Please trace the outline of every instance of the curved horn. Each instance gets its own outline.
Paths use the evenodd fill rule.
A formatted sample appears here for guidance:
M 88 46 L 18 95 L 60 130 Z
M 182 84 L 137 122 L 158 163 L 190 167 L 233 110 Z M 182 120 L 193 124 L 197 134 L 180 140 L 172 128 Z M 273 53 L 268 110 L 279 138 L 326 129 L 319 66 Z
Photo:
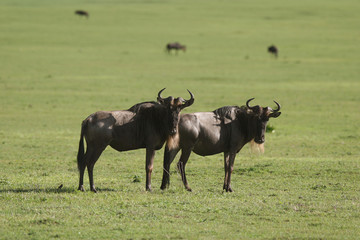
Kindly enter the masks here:
M 194 99 L 194 95 L 187 89 L 187 90 L 189 93 L 191 97 L 189 100 L 185 100 L 188 101 L 192 101 L 193 103 Z
M 161 97 L 161 93 L 167 88 L 164 88 L 158 92 L 158 101 L 162 101 L 165 100 Z
M 187 107 L 193 104 L 194 102 L 194 96 L 187 88 L 187 90 L 189 93 L 191 97 L 189 100 L 185 100 L 185 103 L 181 106 L 183 106 L 183 108 Z
M 249 102 L 253 100 L 254 99 L 256 98 L 252 98 L 248 100 L 247 99 L 246 105 L 249 109 L 253 109 L 255 107 L 250 107 L 249 104 Z
M 272 111 L 274 112 L 278 112 L 281 108 L 280 104 L 274 100 L 275 104 L 277 105 L 277 109 L 275 110 Z

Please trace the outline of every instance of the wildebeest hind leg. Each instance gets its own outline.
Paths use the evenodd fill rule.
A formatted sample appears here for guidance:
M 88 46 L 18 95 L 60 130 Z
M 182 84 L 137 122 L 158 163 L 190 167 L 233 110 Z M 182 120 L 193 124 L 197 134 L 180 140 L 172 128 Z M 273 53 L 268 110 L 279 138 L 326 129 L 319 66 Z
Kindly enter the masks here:
M 87 165 L 82 165 L 84 166 L 80 166 L 79 171 L 80 172 L 79 185 L 78 190 L 83 191 L 84 191 L 83 183 L 83 179 L 86 166 Z
M 89 155 L 87 159 L 87 165 L 89 178 L 90 186 L 90 190 L 96 193 L 97 191 L 94 184 L 93 176 L 93 172 L 94 166 L 96 162 L 102 153 L 105 148 L 98 148 L 94 150 L 90 152 L 89 151 Z
M 164 152 L 163 172 L 163 175 L 161 189 L 163 190 L 167 188 L 170 184 L 170 166 L 174 159 L 176 155 L 180 149 L 178 148 L 173 149 L 169 150 L 168 146 L 166 146 Z
M 180 159 L 177 165 L 179 171 L 181 175 L 183 183 L 185 187 L 188 191 L 192 191 L 192 190 L 189 186 L 186 178 L 185 167 L 191 153 L 191 150 L 184 150 L 183 148 Z
M 85 154 L 82 158 L 83 159 L 79 165 L 79 171 L 80 175 L 79 180 L 79 185 L 78 190 L 83 191 L 85 191 L 83 184 L 84 173 L 89 161 L 93 154 L 93 148 L 88 145 L 88 147 Z

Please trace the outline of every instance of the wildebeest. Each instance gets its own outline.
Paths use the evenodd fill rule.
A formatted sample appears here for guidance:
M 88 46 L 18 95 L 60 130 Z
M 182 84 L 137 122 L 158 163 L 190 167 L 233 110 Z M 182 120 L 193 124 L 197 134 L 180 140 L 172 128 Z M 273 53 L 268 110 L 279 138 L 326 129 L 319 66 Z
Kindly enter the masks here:
M 168 52 L 169 54 L 172 49 L 176 50 L 176 54 L 178 51 L 179 50 L 183 50 L 185 53 L 186 49 L 186 46 L 184 45 L 179 44 L 181 43 L 176 42 L 174 43 L 169 43 L 166 45 L 166 49 Z
M 271 55 L 272 54 L 276 57 L 278 57 L 278 48 L 274 45 L 272 45 L 268 47 L 268 51 Z
M 165 189 L 170 183 L 169 167 L 177 154 L 181 148 L 181 155 L 177 166 L 182 178 L 183 183 L 186 189 L 191 191 L 186 178 L 185 167 L 191 153 L 192 152 L 202 156 L 211 155 L 224 152 L 224 158 L 225 176 L 223 189 L 232 193 L 231 182 L 231 175 L 236 154 L 240 151 L 245 144 L 252 140 L 259 144 L 264 143 L 266 127 L 269 118 L 276 118 L 281 114 L 280 109 L 280 105 L 275 101 L 278 108 L 274 110 L 269 107 L 253 106 L 249 106 L 249 102 L 255 98 L 251 98 L 246 102 L 246 106 L 239 107 L 237 106 L 226 106 L 215 110 L 211 112 L 200 112 L 189 114 L 181 114 L 178 126 L 178 134 L 174 135 L 166 144 L 164 155 L 164 168 L 161 189 Z
M 89 13 L 87 11 L 81 10 L 76 10 L 75 13 L 76 14 L 80 16 L 84 16 L 88 18 L 89 18 Z
M 80 174 L 79 185 L 79 190 L 84 191 L 83 182 L 84 170 L 87 166 L 91 191 L 96 192 L 93 177 L 93 169 L 96 162 L 102 153 L 108 145 L 118 151 L 127 151 L 142 148 L 146 148 L 146 190 L 151 191 L 151 176 L 155 151 L 160 149 L 169 137 L 177 133 L 177 127 L 180 111 L 194 103 L 194 95 L 188 90 L 191 97 L 188 101 L 180 97 L 176 98 L 170 97 L 162 99 L 161 94 L 165 88 L 158 92 L 158 102 L 145 102 L 137 104 L 127 110 L 113 111 L 99 111 L 94 113 L 89 116 L 82 122 L 77 161 Z M 85 138 L 87 145 L 86 153 L 84 155 L 84 147 L 83 138 Z

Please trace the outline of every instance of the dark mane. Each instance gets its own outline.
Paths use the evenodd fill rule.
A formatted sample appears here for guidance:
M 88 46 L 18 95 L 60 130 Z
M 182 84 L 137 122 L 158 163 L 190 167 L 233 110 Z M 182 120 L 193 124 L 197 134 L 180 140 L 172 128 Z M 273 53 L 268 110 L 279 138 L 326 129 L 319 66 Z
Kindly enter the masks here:
M 156 102 L 153 101 L 149 102 L 138 103 L 127 110 L 136 113 L 135 119 L 140 123 L 137 126 L 136 133 L 138 140 L 142 141 L 146 138 L 151 129 L 148 128 L 152 128 L 165 140 L 168 133 L 168 126 L 167 111 L 166 107 Z
M 237 106 L 225 106 L 220 108 L 219 108 L 213 111 L 214 114 L 220 119 L 228 118 L 230 119 L 233 117 L 231 116 L 234 111 L 243 111 L 244 106 L 241 107 Z

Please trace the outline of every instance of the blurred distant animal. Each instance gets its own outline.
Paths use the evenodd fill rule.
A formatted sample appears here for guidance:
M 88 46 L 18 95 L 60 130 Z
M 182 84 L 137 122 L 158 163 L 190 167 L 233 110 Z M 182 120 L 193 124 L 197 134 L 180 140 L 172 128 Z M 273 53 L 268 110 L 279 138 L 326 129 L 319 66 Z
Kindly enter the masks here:
M 186 49 L 186 46 L 184 45 L 179 44 L 181 43 L 176 42 L 174 43 L 169 43 L 166 45 L 166 49 L 168 52 L 169 53 L 170 53 L 172 49 L 176 50 L 176 55 L 178 52 L 178 50 L 183 50 L 185 53 Z
M 75 13 L 76 14 L 80 16 L 84 16 L 88 18 L 89 18 L 89 13 L 86 11 L 80 10 L 76 10 Z
M 276 57 L 278 57 L 278 48 L 274 45 L 272 45 L 268 47 L 268 52 Z

